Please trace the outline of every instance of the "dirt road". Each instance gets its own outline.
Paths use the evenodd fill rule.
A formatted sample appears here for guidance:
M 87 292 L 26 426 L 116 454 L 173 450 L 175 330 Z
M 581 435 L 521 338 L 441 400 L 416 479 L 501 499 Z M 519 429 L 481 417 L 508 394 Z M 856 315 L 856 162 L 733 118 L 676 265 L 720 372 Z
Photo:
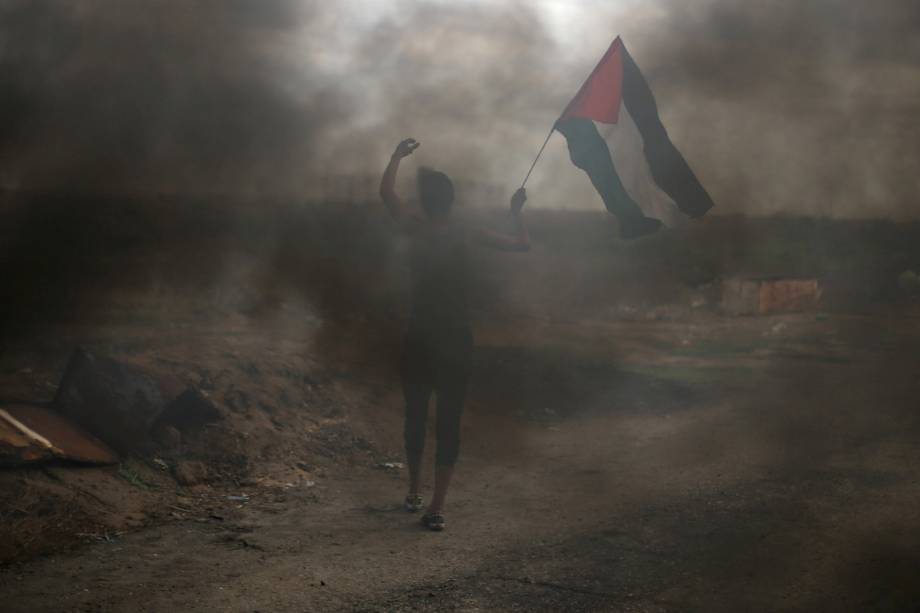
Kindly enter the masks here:
M 0 580 L 4 611 L 643 611 L 918 611 L 920 588 L 915 580 L 920 563 L 920 418 L 917 414 L 920 318 L 909 309 L 890 319 L 874 314 L 737 319 L 691 318 L 679 321 L 533 322 L 513 329 L 485 324 L 479 332 L 478 370 L 464 432 L 464 455 L 449 505 L 447 532 L 427 533 L 399 506 L 404 485 L 399 472 L 379 468 L 373 458 L 332 465 L 312 482 L 276 485 L 288 477 L 277 462 L 261 469 L 277 480 L 248 484 L 246 501 L 230 501 L 220 492 L 219 511 L 155 525 L 83 548 L 4 568 Z M 396 392 L 374 381 L 346 380 L 356 399 L 350 419 L 364 427 L 378 455 L 398 458 L 400 427 Z M 275 351 L 259 363 L 264 372 L 273 359 L 288 360 L 283 343 L 261 339 Z

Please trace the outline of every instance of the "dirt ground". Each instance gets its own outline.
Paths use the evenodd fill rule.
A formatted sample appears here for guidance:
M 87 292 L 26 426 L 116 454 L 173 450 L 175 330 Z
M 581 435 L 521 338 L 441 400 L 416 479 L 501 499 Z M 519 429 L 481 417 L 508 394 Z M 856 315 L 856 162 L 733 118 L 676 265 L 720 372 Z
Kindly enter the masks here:
M 920 611 L 920 377 L 920 309 L 915 301 L 880 299 L 913 253 L 879 237 L 868 256 L 821 230 L 817 235 L 849 257 L 832 258 L 803 230 L 798 247 L 748 243 L 752 232 L 724 231 L 742 242 L 672 236 L 628 248 L 550 221 L 533 229 L 538 248 L 491 267 L 481 293 L 499 289 L 491 306 L 476 305 L 476 355 L 459 465 L 448 503 L 446 533 L 430 533 L 400 507 L 405 488 L 401 452 L 401 401 L 394 369 L 400 308 L 377 309 L 404 288 L 365 283 L 357 294 L 330 297 L 288 290 L 316 257 L 258 239 L 214 259 L 226 236 L 187 226 L 196 251 L 163 249 L 163 240 L 138 249 L 140 237 L 165 233 L 111 224 L 126 246 L 64 263 L 92 281 L 87 294 L 72 284 L 49 284 L 5 312 L 23 320 L 40 303 L 67 297 L 68 314 L 42 313 L 4 337 L 0 350 L 0 400 L 50 400 L 70 352 L 77 345 L 195 385 L 210 395 L 224 417 L 170 450 L 124 458 L 118 466 L 93 468 L 60 464 L 0 471 L 0 608 L 4 611 L 759 611 Z M 820 312 L 752 317 L 727 317 L 715 309 L 712 278 L 758 263 L 820 276 L 830 296 Z M 6 255 L 7 270 L 57 271 L 55 261 Z M 182 463 L 197 463 L 205 474 L 180 484 L 173 474 Z M 828 267 L 788 258 L 811 248 Z M 337 308 L 353 313 L 358 304 L 376 316 L 335 319 Z M 266 280 L 259 267 L 265 264 L 292 276 Z M 322 278 L 347 295 L 348 275 Z M 496 278 L 516 277 L 504 288 Z
M 399 472 L 378 467 L 382 461 L 399 461 L 399 401 L 396 389 L 384 376 L 326 373 L 300 423 L 250 427 L 251 435 L 264 438 L 265 451 L 244 482 L 182 488 L 164 478 L 158 490 L 140 490 L 144 498 L 167 498 L 174 511 L 138 529 L 97 537 L 92 544 L 4 567 L 0 580 L 7 611 L 504 611 L 916 611 L 920 600 L 920 501 L 918 425 L 920 310 L 902 308 L 871 313 L 733 318 L 701 313 L 668 321 L 550 321 L 488 322 L 480 325 L 476 378 L 464 431 L 464 455 L 451 496 L 446 533 L 428 533 L 399 506 L 405 484 Z M 255 403 L 278 397 L 277 382 L 319 371 L 303 342 L 277 331 L 224 324 L 209 331 L 128 335 L 125 330 L 109 329 L 140 363 L 208 363 L 218 370 L 249 370 L 244 388 Z M 48 475 L 117 470 L 53 467 Z M 89 494 L 114 507 L 105 490 Z M 225 496 L 243 494 L 247 502 L 230 502 Z

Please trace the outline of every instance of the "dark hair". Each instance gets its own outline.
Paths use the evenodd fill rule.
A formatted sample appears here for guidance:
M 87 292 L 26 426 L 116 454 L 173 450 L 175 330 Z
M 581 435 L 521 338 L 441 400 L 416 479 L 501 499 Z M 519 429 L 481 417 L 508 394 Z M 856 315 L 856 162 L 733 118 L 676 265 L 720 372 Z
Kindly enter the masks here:
M 454 198 L 454 188 L 450 179 L 445 173 L 426 167 L 420 167 L 417 176 L 417 184 L 422 207 L 429 216 L 438 217 L 444 217 L 449 214 Z

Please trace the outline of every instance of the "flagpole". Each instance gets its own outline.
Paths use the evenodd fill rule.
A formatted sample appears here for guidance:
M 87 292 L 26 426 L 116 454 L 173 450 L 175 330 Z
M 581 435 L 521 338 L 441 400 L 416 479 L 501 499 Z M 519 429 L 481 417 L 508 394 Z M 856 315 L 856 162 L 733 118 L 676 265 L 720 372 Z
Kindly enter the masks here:
M 525 177 L 524 181 L 522 182 L 521 189 L 523 189 L 533 170 L 536 164 L 543 152 L 552 134 L 555 129 L 555 122 L 549 132 L 545 140 L 538 153 Z

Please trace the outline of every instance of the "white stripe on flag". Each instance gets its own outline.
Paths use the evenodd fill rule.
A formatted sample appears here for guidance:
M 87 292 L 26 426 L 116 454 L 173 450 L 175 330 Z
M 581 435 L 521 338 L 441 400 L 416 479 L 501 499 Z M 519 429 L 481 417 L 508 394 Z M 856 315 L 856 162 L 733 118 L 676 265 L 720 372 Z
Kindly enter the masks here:
M 653 179 L 644 152 L 644 141 L 625 105 L 621 101 L 618 124 L 596 124 L 610 151 L 615 168 L 626 190 L 646 216 L 658 219 L 668 227 L 676 227 L 686 224 L 686 217 L 678 208 L 671 198 L 660 189 Z

